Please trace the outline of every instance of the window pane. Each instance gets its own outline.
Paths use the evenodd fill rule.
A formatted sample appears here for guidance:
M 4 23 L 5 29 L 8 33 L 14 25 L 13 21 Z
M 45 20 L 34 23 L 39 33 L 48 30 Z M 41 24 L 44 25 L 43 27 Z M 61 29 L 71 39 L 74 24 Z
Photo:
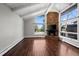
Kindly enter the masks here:
M 69 20 L 67 23 L 67 32 L 77 32 L 77 20 L 75 19 L 71 19 L 73 20 Z
M 77 24 L 72 24 L 74 25 L 67 25 L 67 31 L 70 32 L 77 32 Z
M 72 11 L 73 17 L 73 18 L 77 17 L 77 8 Z
M 35 32 L 44 32 L 44 27 L 45 29 L 44 22 L 44 16 L 39 16 L 35 17 Z
M 61 33 L 62 36 L 66 36 L 66 33 Z
M 35 23 L 42 23 L 43 25 L 44 21 L 44 16 L 38 16 L 36 17 L 35 18 Z
M 61 31 L 66 31 L 66 26 L 67 14 L 65 14 L 61 16 L 61 25 L 60 23 L 61 27 Z
M 36 24 L 35 28 L 35 32 L 44 32 L 44 25 L 42 24 Z
M 61 31 L 66 31 L 66 25 L 62 25 L 61 27 Z
M 61 22 L 63 22 L 63 21 L 67 20 L 67 14 L 63 14 L 65 15 L 61 15 Z
M 68 14 L 68 20 L 72 19 L 73 18 L 73 14 L 71 10 Z
M 69 39 L 70 38 L 77 39 L 77 34 L 68 34 Z
M 77 9 L 75 9 L 71 10 L 68 14 L 68 18 L 69 20 L 73 18 L 77 17 Z

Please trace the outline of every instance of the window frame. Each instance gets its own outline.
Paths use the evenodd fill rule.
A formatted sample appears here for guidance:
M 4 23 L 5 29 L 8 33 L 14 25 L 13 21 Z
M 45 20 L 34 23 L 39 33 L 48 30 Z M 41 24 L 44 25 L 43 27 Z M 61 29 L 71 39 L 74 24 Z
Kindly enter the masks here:
M 41 32 L 45 32 L 45 19 L 41 20 L 43 21 L 43 23 L 37 22 L 33 23 L 36 25 L 34 26 L 38 25 L 36 26 L 40 25 L 44 26 L 44 31 L 39 31 Z M 36 31 L 36 27 L 35 28 L 35 33 L 38 32 L 38 33 L 40 32 Z M 43 15 L 42 15 L 43 17 L 45 16 Z M 36 19 L 35 18 L 35 20 L 36 20 Z
M 75 4 L 73 5 L 64 11 L 63 12 L 61 12 L 61 16 L 60 16 L 60 25 L 62 27 L 61 23 L 63 22 L 66 25 L 66 29 L 68 24 L 67 23 L 69 20 L 76 19 L 78 18 L 78 15 L 76 14 L 76 16 L 72 17 L 72 18 L 68 19 L 68 16 L 69 16 L 67 13 L 70 13 L 68 11 L 69 9 L 74 7 L 75 9 L 73 9 L 74 10 L 76 9 L 76 12 L 78 11 L 78 8 L 77 7 L 76 8 L 74 6 L 77 6 L 77 4 Z M 77 35 L 78 33 L 77 33 L 78 32 L 78 29 L 77 29 L 77 32 L 69 32 L 67 30 L 66 31 L 62 31 L 60 27 L 60 35 L 62 36 L 61 33 L 63 33 L 67 35 L 65 37 L 68 37 L 69 39 L 68 34 L 76 34 Z M 66 18 L 67 17 L 67 19 L 64 21 L 64 20 L 61 20 L 61 18 L 64 14 L 67 14 Z M 77 22 L 77 25 L 78 25 L 78 22 Z M 72 10 L 71 11 L 72 11 Z M 67 11 L 67 12 L 66 11 Z M 78 36 L 77 37 L 78 37 Z

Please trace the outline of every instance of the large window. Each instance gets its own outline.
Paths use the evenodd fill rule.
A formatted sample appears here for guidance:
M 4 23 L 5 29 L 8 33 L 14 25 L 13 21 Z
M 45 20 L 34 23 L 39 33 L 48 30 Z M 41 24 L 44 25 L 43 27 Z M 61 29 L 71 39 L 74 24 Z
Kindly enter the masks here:
M 66 31 L 66 23 L 67 17 L 67 13 L 65 13 L 61 15 L 61 31 Z
M 45 29 L 44 22 L 44 16 L 39 16 L 35 17 L 35 32 L 44 32 L 44 27 Z
M 76 4 L 74 5 L 68 9 L 66 10 L 62 13 L 61 14 L 61 24 L 60 22 L 61 26 L 61 33 L 62 31 L 61 35 L 64 36 L 66 36 L 62 34 L 66 34 L 67 36 L 67 37 L 75 39 L 77 39 L 77 17 L 78 19 L 77 12 L 77 4 Z

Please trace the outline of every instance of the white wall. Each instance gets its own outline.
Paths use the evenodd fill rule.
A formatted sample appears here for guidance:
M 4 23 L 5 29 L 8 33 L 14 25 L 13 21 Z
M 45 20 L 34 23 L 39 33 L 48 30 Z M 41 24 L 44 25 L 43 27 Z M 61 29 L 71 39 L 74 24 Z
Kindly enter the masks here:
M 4 50 L 6 50 L 12 46 L 10 45 L 14 45 L 18 42 L 23 39 L 23 21 L 19 16 L 14 13 L 7 7 L 1 4 L 0 5 L 0 54 L 3 53 Z
M 35 18 L 32 18 L 24 20 L 24 36 L 25 38 L 30 37 L 45 37 L 45 33 L 35 33 Z
M 34 18 L 26 20 L 24 22 L 24 37 L 30 37 L 34 36 L 34 32 L 35 34 L 34 29 L 35 31 L 34 25 L 35 21 L 34 23 Z

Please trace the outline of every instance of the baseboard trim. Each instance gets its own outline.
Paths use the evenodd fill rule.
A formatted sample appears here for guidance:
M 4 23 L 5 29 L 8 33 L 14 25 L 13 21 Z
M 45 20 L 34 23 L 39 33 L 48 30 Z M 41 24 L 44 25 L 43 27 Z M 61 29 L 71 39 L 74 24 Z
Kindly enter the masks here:
M 44 36 L 24 36 L 24 38 L 33 37 L 46 37 Z
M 24 38 L 25 38 L 29 39 L 27 38 L 31 39 L 34 38 L 32 39 L 37 38 L 45 38 L 45 36 L 24 36 Z
M 4 51 L 0 52 L 0 56 L 2 56 L 6 53 L 16 45 L 25 38 L 23 36 L 22 38 L 15 41 L 10 45 L 4 49 L 2 50 Z

